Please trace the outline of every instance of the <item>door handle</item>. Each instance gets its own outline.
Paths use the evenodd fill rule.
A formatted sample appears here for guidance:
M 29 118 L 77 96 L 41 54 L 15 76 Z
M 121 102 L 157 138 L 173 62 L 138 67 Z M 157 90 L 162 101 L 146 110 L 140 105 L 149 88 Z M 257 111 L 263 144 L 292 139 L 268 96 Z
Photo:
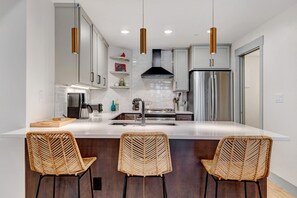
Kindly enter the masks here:
M 217 85 L 217 77 L 214 73 L 214 120 L 217 121 L 218 114 L 217 110 L 218 110 L 217 106 L 218 107 L 217 101 L 218 101 Z
M 106 78 L 105 77 L 103 78 L 104 82 L 103 86 L 106 86 Z
M 214 113 L 213 115 L 214 107 L 214 103 L 213 96 L 214 98 L 213 93 L 214 95 L 213 90 L 213 75 L 211 72 L 209 80 L 209 92 L 210 98 L 209 113 L 209 120 L 212 121 L 213 121 L 213 119 Z
M 97 84 L 101 84 L 101 76 L 99 75 L 97 75 Z
M 94 82 L 94 72 L 91 72 L 90 75 L 90 81 L 93 82 Z

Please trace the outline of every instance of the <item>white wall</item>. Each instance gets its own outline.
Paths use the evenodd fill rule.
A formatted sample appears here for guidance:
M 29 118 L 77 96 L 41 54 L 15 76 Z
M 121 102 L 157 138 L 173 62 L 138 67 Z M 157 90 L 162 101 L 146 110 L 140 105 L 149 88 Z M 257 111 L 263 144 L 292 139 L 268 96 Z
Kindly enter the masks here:
M 1 45 L 0 50 L 0 87 L 1 93 L 0 102 L 1 106 L 0 111 L 0 133 L 11 130 L 24 127 L 25 126 L 26 96 L 26 74 L 25 76 L 26 68 L 26 0 L 5 0 L 1 1 L 0 12 L 0 41 Z
M 272 131 L 289 136 L 291 141 L 274 141 L 272 157 L 271 171 L 297 187 L 297 159 L 296 155 L 297 145 L 297 127 L 296 123 L 297 101 L 297 88 L 296 84 L 297 68 L 297 19 L 297 4 L 285 12 L 275 17 L 255 30 L 232 44 L 232 61 L 233 59 L 232 68 L 236 70 L 235 65 L 234 50 L 246 44 L 263 35 L 264 37 L 263 62 L 264 76 L 264 91 L 263 95 L 264 99 L 264 129 Z
M 259 121 L 259 101 L 260 97 L 259 92 L 259 82 L 260 84 L 259 76 L 259 72 L 260 70 L 259 65 L 260 61 L 259 59 L 259 55 L 257 55 L 249 54 L 245 56 L 245 87 L 245 124 L 251 126 L 258 128 L 260 128 Z
M 26 121 L 27 125 L 32 122 L 52 118 L 54 115 L 54 86 L 55 50 L 54 46 L 55 42 L 54 8 L 53 3 L 49 0 L 27 0 L 27 92 L 27 104 Z
M 118 75 L 110 74 L 110 71 L 114 71 L 114 65 L 115 61 L 109 58 L 108 71 L 108 88 L 104 90 L 91 90 L 91 103 L 94 104 L 102 103 L 104 111 L 110 111 L 110 107 L 113 100 L 119 100 L 120 111 L 132 111 L 132 99 L 138 97 L 151 102 L 150 108 L 173 108 L 173 104 L 172 100 L 175 95 L 172 91 L 172 80 L 164 80 L 142 79 L 140 75 L 152 66 L 152 54 L 150 49 L 146 55 L 140 55 L 138 50 L 133 50 L 133 51 L 112 46 L 109 46 L 109 56 L 119 56 L 123 51 L 129 59 L 131 59 L 130 62 L 127 62 L 127 71 L 131 74 L 125 77 L 125 82 L 129 84 L 130 89 L 111 89 L 110 86 L 112 86 L 119 81 L 120 76 Z M 172 72 L 172 53 L 169 51 L 162 53 L 162 56 L 164 68 L 171 72 Z
M 0 41 L 1 45 L 0 52 L 0 102 L 1 106 L 0 111 L 0 133 L 16 129 L 25 127 L 26 111 L 26 27 L 26 0 L 6 0 L 1 1 L 0 12 Z M 1 197 L 14 197 L 19 198 L 24 197 L 25 188 L 24 181 L 24 152 L 23 154 L 24 145 L 23 140 L 15 140 L 0 138 L 0 169 L 0 187 Z
M 54 59 L 54 13 L 53 6 L 50 0 L 5 0 L 1 1 L 0 14 L 0 42 L 2 46 L 0 49 L 0 64 L 1 68 L 0 77 L 0 85 L 1 93 L 0 102 L 1 106 L 0 111 L 0 133 L 25 127 L 28 122 L 50 117 L 53 115 Z M 21 198 L 25 197 L 24 146 L 24 139 L 12 139 L 0 138 L 0 164 L 1 170 L 0 187 L 1 197 L 6 197 Z

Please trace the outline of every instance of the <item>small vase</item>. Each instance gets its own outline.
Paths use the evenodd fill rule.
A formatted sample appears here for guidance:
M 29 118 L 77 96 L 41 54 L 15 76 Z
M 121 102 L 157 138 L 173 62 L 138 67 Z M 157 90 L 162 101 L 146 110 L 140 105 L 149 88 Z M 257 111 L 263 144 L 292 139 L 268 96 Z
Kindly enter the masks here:
M 111 107 L 111 111 L 116 111 L 116 106 L 114 101 L 113 99 Z

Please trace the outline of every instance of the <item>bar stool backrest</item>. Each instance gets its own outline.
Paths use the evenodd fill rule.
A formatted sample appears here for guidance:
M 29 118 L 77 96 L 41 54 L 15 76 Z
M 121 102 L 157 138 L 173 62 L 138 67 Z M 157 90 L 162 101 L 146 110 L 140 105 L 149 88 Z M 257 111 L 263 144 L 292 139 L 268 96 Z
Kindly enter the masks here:
M 120 141 L 119 157 L 118 162 L 118 170 L 128 175 L 135 176 L 160 176 L 164 174 L 172 171 L 171 155 L 170 154 L 169 141 L 167 136 L 165 133 L 157 132 L 142 132 L 144 133 L 136 132 L 122 134 Z
M 85 169 L 85 165 L 84 164 L 76 141 L 71 132 L 65 131 L 61 131 L 59 132 L 56 131 L 52 132 L 30 132 L 26 134 L 26 138 L 27 142 L 30 165 L 31 170 L 41 173 L 43 175 L 63 175 L 65 174 L 72 175 Z
M 211 168 L 211 172 L 220 179 L 222 178 L 226 180 L 236 180 L 240 181 L 245 180 L 255 181 L 262 178 L 267 177 L 269 174 L 271 152 L 272 144 L 272 140 L 270 137 L 262 136 L 232 136 L 223 138 L 220 142 L 218 146 L 213 160 L 213 164 Z

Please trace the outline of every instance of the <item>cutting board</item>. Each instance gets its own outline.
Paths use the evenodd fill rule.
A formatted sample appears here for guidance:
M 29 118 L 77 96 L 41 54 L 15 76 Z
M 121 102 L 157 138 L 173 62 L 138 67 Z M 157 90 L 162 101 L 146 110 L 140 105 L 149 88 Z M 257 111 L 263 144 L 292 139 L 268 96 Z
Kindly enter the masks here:
M 30 127 L 60 127 L 68 124 L 75 121 L 77 119 L 75 118 L 54 118 L 51 120 L 40 121 L 38 122 L 30 123 Z

